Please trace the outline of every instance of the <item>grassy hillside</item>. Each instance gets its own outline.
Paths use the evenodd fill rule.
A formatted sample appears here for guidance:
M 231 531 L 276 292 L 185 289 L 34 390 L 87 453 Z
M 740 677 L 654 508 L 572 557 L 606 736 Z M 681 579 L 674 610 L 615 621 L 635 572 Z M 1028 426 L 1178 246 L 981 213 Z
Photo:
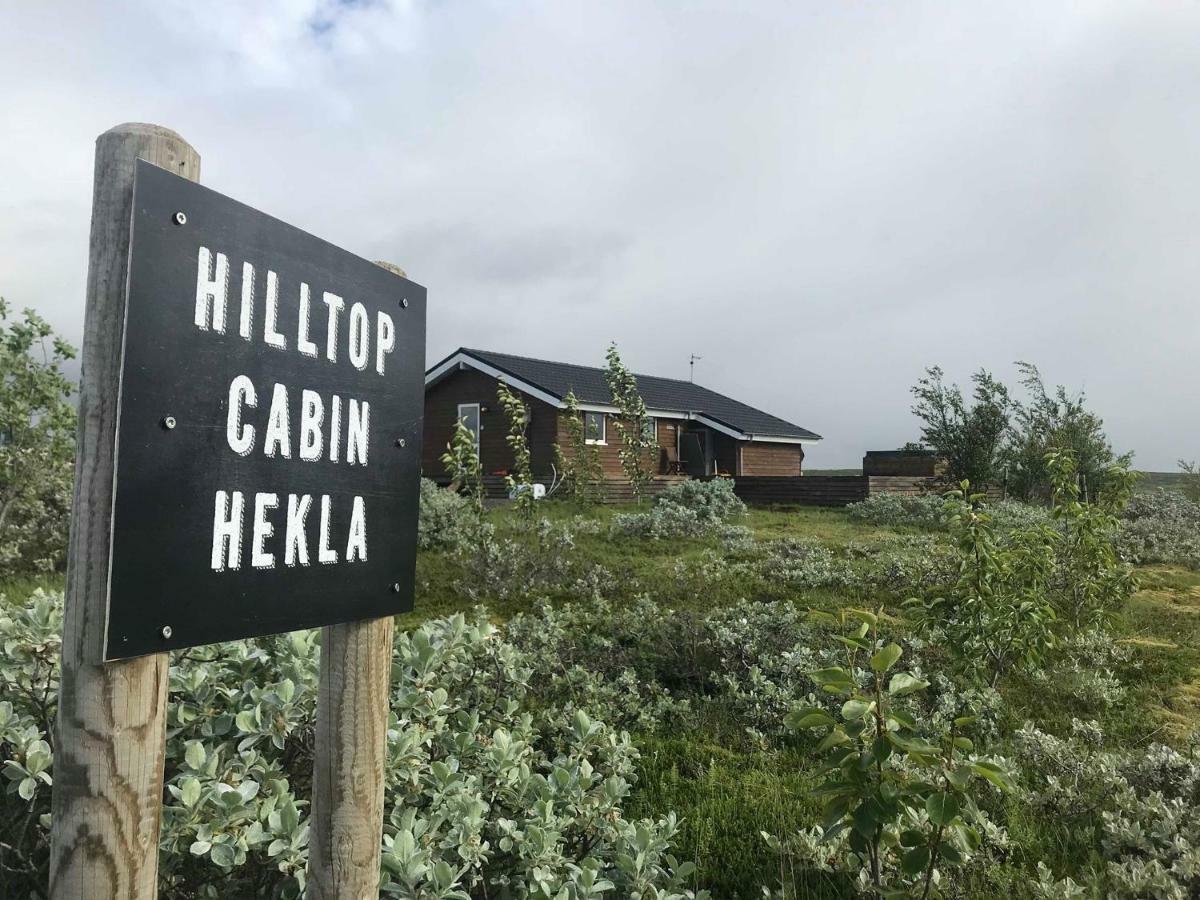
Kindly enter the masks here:
M 795 834 L 818 819 L 813 790 L 818 784 L 810 750 L 762 738 L 725 704 L 696 697 L 699 726 L 680 732 L 644 732 L 635 736 L 643 754 L 641 776 L 633 797 L 634 810 L 640 815 L 660 815 L 672 809 L 683 818 L 681 856 L 698 862 L 697 884 L 721 898 L 761 898 L 761 885 L 783 883 L 789 897 L 845 897 L 848 886 L 834 875 L 780 870 L 780 858 L 770 850 L 760 833 Z M 1182 746 L 1200 721 L 1200 573 L 1169 566 L 1140 568 L 1141 587 L 1114 624 L 1118 645 L 1130 651 L 1114 674 L 1125 685 L 1115 703 L 1084 702 L 1065 685 L 1009 675 L 1000 684 L 1005 726 L 1014 730 L 1025 721 L 1058 734 L 1067 732 L 1073 719 L 1093 719 L 1115 747 L 1142 744 L 1148 737 Z M 716 538 L 655 541 L 614 538 L 607 529 L 620 510 L 597 509 L 583 516 L 550 504 L 543 509 L 557 522 L 576 526 L 572 564 L 581 571 L 595 565 L 611 575 L 609 599 L 630 604 L 645 595 L 664 605 L 703 613 L 743 601 L 790 601 L 801 607 L 828 610 L 883 605 L 897 614 L 896 627 L 903 629 L 899 606 L 912 588 L 901 580 L 889 586 L 853 583 L 796 589 L 769 575 L 750 576 L 736 565 L 755 550 L 732 550 Z M 865 568 L 869 559 L 923 538 L 918 528 L 868 526 L 835 509 L 752 510 L 746 521 L 756 548 L 791 540 L 828 549 L 834 559 Z M 1015 857 L 1027 873 L 1042 859 L 1056 872 L 1077 873 L 1098 859 L 1098 836 L 1081 835 L 1076 827 L 1032 811 L 1020 800 L 1010 799 L 993 814 L 1007 826 Z M 458 564 L 442 554 L 424 554 L 419 563 L 418 611 L 404 618 L 405 624 L 475 604 L 456 589 Z M 996 896 L 1025 889 L 1015 873 L 1009 887 L 992 871 L 986 881 L 970 885 L 970 896 Z M 488 608 L 500 620 L 527 608 L 528 598 L 490 598 Z M 529 540 L 509 511 L 497 510 L 491 514 L 500 531 L 520 541 Z M 553 602 L 573 603 L 573 590 L 541 592 Z M 596 522 L 595 533 L 579 533 L 580 521 Z
M 1184 753 L 1200 722 L 1200 572 L 1170 565 L 1141 566 L 1137 590 L 1114 618 L 1110 637 L 1092 636 L 1063 665 L 1002 676 L 995 691 L 952 685 L 947 649 L 916 640 L 903 604 L 910 595 L 939 590 L 953 563 L 945 532 L 906 525 L 870 525 L 839 509 L 753 510 L 735 527 L 658 540 L 630 534 L 620 518 L 634 509 L 578 508 L 548 502 L 537 509 L 545 523 L 525 523 L 508 507 L 486 513 L 495 540 L 486 547 L 422 552 L 418 558 L 416 610 L 398 619 L 403 629 L 455 612 L 485 614 L 541 655 L 529 681 L 554 685 L 540 702 L 573 705 L 630 732 L 641 756 L 623 812 L 628 820 L 677 814 L 682 821 L 671 852 L 698 865 L 688 886 L 710 891 L 713 898 L 764 898 L 833 898 L 853 895 L 846 876 L 772 849 L 764 832 L 795 847 L 821 818 L 815 741 L 786 731 L 782 717 L 800 700 L 793 689 L 816 664 L 808 655 L 830 632 L 804 631 L 805 610 L 883 609 L 886 628 L 938 691 L 938 704 L 980 710 L 979 744 L 1014 761 L 1021 773 L 1019 791 L 980 795 L 979 803 L 993 830 L 977 860 L 946 876 L 947 897 L 1027 897 L 1039 865 L 1109 893 L 1107 848 L 1113 840 L 1102 816 L 1114 792 L 1105 781 L 1088 793 L 1079 785 L 1110 764 L 1071 754 L 1129 753 L 1138 766 L 1164 760 L 1165 771 L 1188 772 Z M 300 761 L 292 786 L 303 797 L 308 772 L 305 723 L 287 736 L 287 753 Z M 1163 830 L 1163 840 L 1189 841 L 1186 822 L 1161 823 L 1151 807 L 1135 829 Z M 1041 741 L 1060 741 L 1046 762 L 1030 764 L 1026 722 Z M 38 588 L 61 588 L 61 579 L 0 584 L 12 601 Z M 1048 775 L 1072 784 L 1069 807 L 1047 802 Z M 788 634 L 808 634 L 815 646 L 789 645 Z M 1131 857 L 1146 863 L 1162 850 L 1142 848 Z M 1023 508 L 1009 508 L 997 516 L 1024 520 Z

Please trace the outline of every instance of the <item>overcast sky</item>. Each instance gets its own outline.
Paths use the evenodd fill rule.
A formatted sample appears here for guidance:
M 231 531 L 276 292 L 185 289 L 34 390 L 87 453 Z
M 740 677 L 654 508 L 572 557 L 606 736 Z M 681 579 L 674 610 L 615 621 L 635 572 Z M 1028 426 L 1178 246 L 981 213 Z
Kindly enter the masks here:
M 394 260 L 429 289 L 428 362 L 462 345 L 599 365 L 611 339 L 636 371 L 687 378 L 689 354 L 697 353 L 696 380 L 825 435 L 806 463 L 813 468 L 857 465 L 864 450 L 895 447 L 918 436 L 907 388 L 934 362 L 963 384 L 982 365 L 1015 382 L 1014 359 L 1036 362 L 1048 380 L 1086 391 L 1118 450 L 1135 450 L 1138 467 L 1163 470 L 1200 453 L 1200 11 L 1196 2 L 989 2 L 583 3 L 187 2 L 39 2 L 0 6 L 0 292 L 16 306 L 33 306 L 76 343 L 81 336 L 94 137 L 124 120 L 171 126 L 201 152 L 204 183 L 366 257 Z

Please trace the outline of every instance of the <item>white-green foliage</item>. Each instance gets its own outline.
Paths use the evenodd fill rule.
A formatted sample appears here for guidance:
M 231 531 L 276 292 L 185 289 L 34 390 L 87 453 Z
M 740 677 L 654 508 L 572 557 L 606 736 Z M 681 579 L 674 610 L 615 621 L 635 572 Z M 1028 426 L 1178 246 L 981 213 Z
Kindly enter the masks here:
M 697 537 L 719 532 L 721 527 L 745 515 L 746 506 L 735 494 L 732 479 L 717 478 L 709 480 L 687 480 L 674 485 L 663 491 L 649 511 L 641 513 L 627 513 L 616 516 L 613 522 L 613 532 L 620 535 L 647 538 L 657 540 L 678 537 Z
M 618 452 L 624 474 L 629 481 L 636 500 L 640 503 L 646 486 L 654 474 L 647 459 L 649 451 L 657 446 L 656 437 L 646 435 L 648 419 L 646 407 L 637 386 L 636 377 L 624 366 L 615 343 L 611 343 L 606 354 L 605 378 L 614 403 L 621 412 L 611 420 L 620 440 Z
M 531 457 L 526 432 L 529 421 L 529 409 L 521 395 L 511 390 L 504 380 L 499 380 L 497 398 L 504 412 L 509 425 L 509 432 L 505 440 L 513 455 L 513 468 L 505 477 L 509 496 L 513 498 L 523 520 L 528 523 L 533 519 L 535 500 L 533 492 L 533 478 L 531 470 Z
M 1137 563 L 1176 563 L 1200 570 L 1200 504 L 1177 492 L 1161 490 L 1135 495 L 1125 509 L 1119 535 L 1118 546 L 1126 557 Z
M 1053 689 L 1068 695 L 1077 701 L 1080 708 L 1099 711 L 1107 709 L 1121 701 L 1126 696 L 1126 689 L 1116 670 L 1134 667 L 1132 647 L 1128 644 L 1117 642 L 1108 632 L 1098 628 L 1071 634 L 1064 638 L 1053 657 L 1044 666 L 1031 673 L 1031 681 L 1047 690 Z
M 906 526 L 930 530 L 945 530 L 947 526 L 944 498 L 935 493 L 917 495 L 893 493 L 878 493 L 845 508 L 852 519 L 870 524 L 889 527 Z M 1050 517 L 1045 507 L 1016 500 L 1000 500 L 989 504 L 989 512 L 995 529 L 1002 531 L 1033 528 L 1047 523 Z
M 477 515 L 473 506 L 459 494 L 439 486 L 429 479 L 422 478 L 420 488 L 420 502 L 418 528 L 418 547 L 423 550 L 458 550 L 467 546 L 476 532 Z
M 846 507 L 846 512 L 852 519 L 875 525 L 890 526 L 908 526 L 930 529 L 944 529 L 945 517 L 943 500 L 938 494 L 923 494 L 917 495 L 894 493 L 879 493 Z
M 1200 895 L 1200 745 L 1194 743 L 1182 753 L 1159 743 L 1117 751 L 1104 749 L 1104 734 L 1096 723 L 1074 720 L 1068 737 L 1056 737 L 1027 724 L 1015 735 L 1022 762 L 1032 774 L 1028 801 L 1066 830 L 1089 835 L 1097 819 L 1101 822 L 1099 844 L 1104 866 L 1095 876 L 1096 891 L 1078 894 L 1079 886 L 1066 880 L 1058 881 L 1042 866 L 1034 890 L 1036 896 L 1051 897 L 1100 896 L 1121 900 L 1146 897 L 1179 900 Z
M 61 569 L 65 559 L 71 500 L 76 413 L 70 399 L 75 387 L 63 374 L 63 365 L 75 356 L 74 348 L 58 337 L 43 319 L 27 308 L 20 320 L 9 321 L 9 305 L 0 296 L 0 574 L 49 572 Z
M 669 855 L 676 819 L 628 821 L 621 812 L 633 781 L 637 754 L 626 734 L 602 722 L 580 702 L 558 706 L 548 700 L 573 694 L 565 673 L 510 641 L 482 615 L 472 621 L 457 615 L 396 637 L 390 709 L 382 892 L 413 898 L 521 897 L 532 898 L 693 897 L 680 886 L 693 869 Z M 192 649 L 171 668 L 160 872 L 166 894 L 197 897 L 300 896 L 308 841 L 307 802 L 319 657 L 318 631 Z M 49 789 L 54 774 L 50 730 L 54 712 L 61 627 L 61 595 L 38 593 L 19 604 L 0 598 L 0 764 L 8 787 L 0 804 L 0 839 L 5 845 L 5 887 L 24 897 L 44 888 L 48 859 Z

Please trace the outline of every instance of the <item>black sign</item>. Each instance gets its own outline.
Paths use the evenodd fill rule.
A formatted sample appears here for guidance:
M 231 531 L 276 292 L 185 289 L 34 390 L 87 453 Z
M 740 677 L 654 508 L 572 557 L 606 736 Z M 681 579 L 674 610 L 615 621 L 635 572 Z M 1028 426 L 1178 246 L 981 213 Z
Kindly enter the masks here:
M 412 609 L 423 396 L 426 290 L 413 282 L 211 190 L 139 160 L 136 173 L 120 395 L 106 658 L 114 659 L 174 648 L 387 615 Z

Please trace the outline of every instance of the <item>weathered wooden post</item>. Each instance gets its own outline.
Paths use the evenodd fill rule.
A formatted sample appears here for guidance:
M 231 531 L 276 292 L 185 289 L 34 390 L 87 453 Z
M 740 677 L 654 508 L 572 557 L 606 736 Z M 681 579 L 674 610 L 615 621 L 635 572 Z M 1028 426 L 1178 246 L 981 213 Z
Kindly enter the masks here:
M 378 896 L 384 801 L 386 745 L 394 621 L 389 617 L 328 626 L 322 629 L 321 660 L 316 729 L 307 890 L 315 900 L 359 900 Z M 376 264 L 405 278 L 404 269 L 379 260 Z
M 135 160 L 141 158 L 195 182 L 199 179 L 200 155 L 174 131 L 154 125 L 125 123 L 99 136 L 96 146 L 76 466 L 68 561 L 61 681 L 55 745 L 50 896 L 59 900 L 137 900 L 156 897 L 158 843 L 163 787 L 168 657 L 164 652 L 105 664 L 104 644 L 114 486 L 114 464 Z
M 322 637 L 308 868 L 308 895 L 316 900 L 363 900 L 378 897 L 383 816 L 386 744 L 392 652 L 393 620 L 390 616 L 368 621 L 325 626 Z

